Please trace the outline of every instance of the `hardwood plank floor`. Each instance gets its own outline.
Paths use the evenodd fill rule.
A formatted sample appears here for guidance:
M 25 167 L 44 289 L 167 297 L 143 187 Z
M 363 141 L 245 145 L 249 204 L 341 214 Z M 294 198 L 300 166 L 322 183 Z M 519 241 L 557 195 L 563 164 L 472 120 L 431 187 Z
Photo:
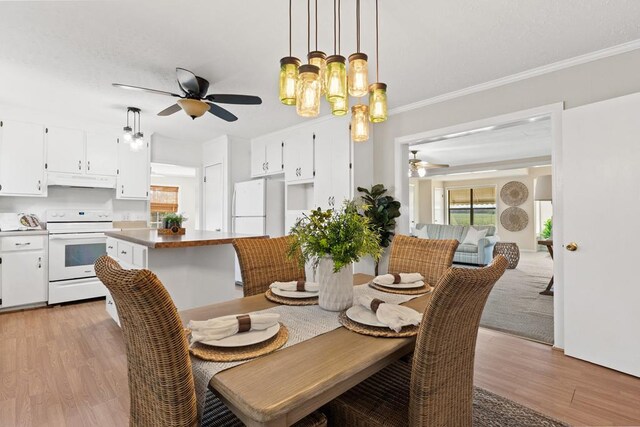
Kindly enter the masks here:
M 128 422 L 128 393 L 125 350 L 120 330 L 104 311 L 104 301 L 93 301 L 63 306 L 0 314 L 0 426 L 126 426 Z M 575 425 L 640 425 L 640 379 L 565 356 L 548 346 L 481 328 L 477 348 L 475 384 L 556 418 Z

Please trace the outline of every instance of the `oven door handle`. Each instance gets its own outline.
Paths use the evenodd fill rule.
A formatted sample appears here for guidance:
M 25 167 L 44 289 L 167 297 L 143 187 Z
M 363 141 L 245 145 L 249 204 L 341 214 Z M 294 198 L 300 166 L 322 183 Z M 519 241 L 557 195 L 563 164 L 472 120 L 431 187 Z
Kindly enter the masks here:
M 65 240 L 69 241 L 70 240 L 91 239 L 102 238 L 107 238 L 103 233 L 86 233 L 84 234 L 74 234 L 54 235 L 50 235 L 49 238 L 51 240 Z

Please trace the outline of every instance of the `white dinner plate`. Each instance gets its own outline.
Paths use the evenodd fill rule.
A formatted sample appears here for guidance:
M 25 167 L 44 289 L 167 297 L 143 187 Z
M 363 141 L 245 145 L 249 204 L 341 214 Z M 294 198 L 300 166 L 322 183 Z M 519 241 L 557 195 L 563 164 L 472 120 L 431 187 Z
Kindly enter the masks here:
M 278 288 L 271 288 L 272 293 L 279 296 L 287 298 L 307 298 L 318 297 L 319 292 L 296 291 L 288 291 L 282 290 Z
M 377 283 L 374 278 L 373 282 L 380 286 L 391 289 L 412 289 L 417 288 L 424 287 L 424 281 L 420 281 L 412 283 L 403 283 L 397 284 L 385 285 L 378 283 Z
M 264 330 L 254 330 L 233 335 L 232 336 L 217 340 L 202 341 L 202 344 L 218 347 L 241 347 L 256 344 L 267 340 L 275 336 L 280 331 L 280 322 Z
M 388 326 L 378 321 L 375 313 L 359 304 L 357 304 L 349 308 L 346 312 L 347 317 L 356 322 L 362 324 L 370 326 L 379 327 L 388 327 Z

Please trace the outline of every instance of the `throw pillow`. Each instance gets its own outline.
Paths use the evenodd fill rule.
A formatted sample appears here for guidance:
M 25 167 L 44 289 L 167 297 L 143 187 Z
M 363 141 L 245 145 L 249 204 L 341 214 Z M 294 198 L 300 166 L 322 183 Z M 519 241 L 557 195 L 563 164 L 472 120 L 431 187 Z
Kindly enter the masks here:
M 480 239 L 486 237 L 486 236 L 488 229 L 478 230 L 473 227 L 469 227 L 469 229 L 462 244 L 472 244 L 477 246 Z
M 423 228 L 416 229 L 416 237 L 424 239 L 429 239 L 428 232 L 427 234 L 426 226 L 421 227 Z

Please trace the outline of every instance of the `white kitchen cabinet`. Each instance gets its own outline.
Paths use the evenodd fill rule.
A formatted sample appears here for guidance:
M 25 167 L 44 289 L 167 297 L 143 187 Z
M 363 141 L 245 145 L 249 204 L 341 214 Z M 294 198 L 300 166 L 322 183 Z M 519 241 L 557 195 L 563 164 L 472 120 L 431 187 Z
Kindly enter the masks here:
M 258 177 L 283 173 L 284 169 L 283 155 L 284 141 L 280 138 L 271 136 L 252 140 L 251 145 L 251 177 Z
M 315 171 L 314 188 L 315 206 L 325 209 L 341 206 L 344 200 L 353 198 L 351 174 L 352 163 L 351 144 L 347 119 L 337 118 L 320 124 L 315 133 Z
M 118 160 L 118 138 L 112 135 L 93 133 L 87 132 L 86 137 L 86 150 L 85 148 L 86 158 L 85 166 L 87 175 L 97 175 L 114 176 L 117 174 Z
M 17 196 L 46 196 L 45 167 L 45 131 L 44 126 L 35 124 L 11 121 L 0 121 L 0 195 Z
M 86 166 L 85 161 L 85 136 L 82 130 L 48 127 L 46 134 L 47 160 L 47 168 L 48 172 L 55 172 L 71 174 L 82 174 Z
M 314 148 L 316 136 L 312 131 L 307 131 L 294 134 L 289 137 L 285 140 L 284 149 L 285 180 L 288 182 L 311 180 L 314 176 Z
M 135 151 L 131 150 L 130 145 L 121 141 L 118 144 L 118 168 L 117 173 L 116 196 L 119 199 L 147 200 L 149 196 L 150 176 L 150 161 L 149 144 L 147 141 L 140 150 Z
M 0 255 L 0 308 L 16 307 L 23 305 L 42 303 L 47 302 L 48 292 L 47 261 L 46 252 L 46 236 L 27 236 L 23 237 L 0 237 L 2 251 Z

